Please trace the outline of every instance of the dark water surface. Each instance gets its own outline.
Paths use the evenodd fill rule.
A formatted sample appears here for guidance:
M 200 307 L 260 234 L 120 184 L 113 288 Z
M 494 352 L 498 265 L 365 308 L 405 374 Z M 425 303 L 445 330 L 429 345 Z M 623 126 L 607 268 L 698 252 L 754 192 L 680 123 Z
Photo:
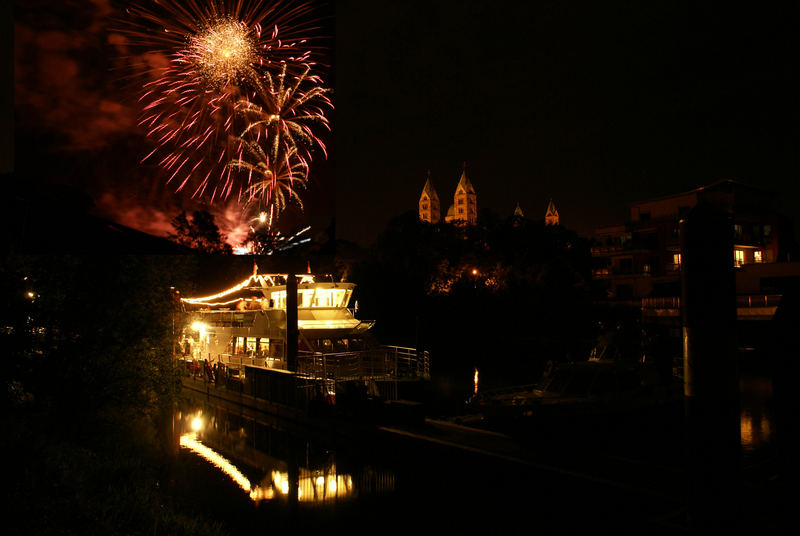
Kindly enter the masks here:
M 398 432 L 379 430 L 345 437 L 326 435 L 267 418 L 255 422 L 224 408 L 186 402 L 177 418 L 181 433 L 228 460 L 235 469 L 187 446 L 181 448 L 174 471 L 175 494 L 200 515 L 219 523 L 232 534 L 265 534 L 275 529 L 310 530 L 376 534 L 434 530 L 471 534 L 488 530 L 515 533 L 642 529 L 655 534 L 687 533 L 684 455 L 681 408 L 659 408 L 648 413 L 596 421 L 593 426 L 570 425 L 533 431 L 503 441 L 499 448 L 486 441 L 460 443 L 459 435 L 442 436 L 441 429 L 459 432 L 459 428 L 438 427 L 435 422 Z M 750 491 L 773 478 L 774 427 L 771 379 L 750 377 L 742 379 L 740 424 L 742 471 Z M 778 525 L 768 496 L 755 489 L 761 501 L 744 502 L 744 525 L 759 533 L 769 533 Z M 520 454 L 509 455 L 505 445 L 518 444 Z M 193 436 L 192 423 L 198 417 L 201 429 Z

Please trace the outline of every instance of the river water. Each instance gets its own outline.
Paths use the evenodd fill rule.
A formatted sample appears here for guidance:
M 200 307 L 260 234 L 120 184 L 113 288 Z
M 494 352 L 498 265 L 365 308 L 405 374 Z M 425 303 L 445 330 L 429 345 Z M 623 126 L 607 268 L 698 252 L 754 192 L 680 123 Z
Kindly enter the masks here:
M 305 430 L 267 417 L 256 422 L 226 408 L 185 400 L 174 422 L 182 443 L 175 471 L 175 493 L 201 516 L 221 524 L 230 534 L 266 534 L 276 530 L 328 530 L 370 533 L 436 529 L 472 534 L 480 524 L 514 533 L 535 531 L 642 528 L 655 533 L 681 532 L 683 528 L 684 497 L 679 419 L 674 412 L 661 412 L 645 427 L 639 422 L 614 423 L 608 428 L 591 430 L 592 437 L 571 434 L 568 439 L 551 438 L 525 461 L 484 451 L 383 432 L 342 437 Z M 762 377 L 742 378 L 740 423 L 742 464 L 750 478 L 767 480 L 772 477 L 774 442 L 772 380 Z M 754 527 L 772 526 L 771 512 L 761 508 L 752 512 Z

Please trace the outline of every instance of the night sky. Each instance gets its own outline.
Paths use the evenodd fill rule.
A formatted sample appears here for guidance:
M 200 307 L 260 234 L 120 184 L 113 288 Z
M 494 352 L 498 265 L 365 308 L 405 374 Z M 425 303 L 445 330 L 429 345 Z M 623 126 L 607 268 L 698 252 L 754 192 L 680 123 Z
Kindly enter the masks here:
M 477 191 L 479 209 L 486 206 L 501 215 L 511 215 L 517 202 L 529 218 L 543 218 L 549 196 L 553 198 L 565 225 L 587 234 L 596 226 L 624 221 L 628 202 L 691 189 L 726 177 L 783 193 L 780 207 L 796 218 L 798 214 L 798 144 L 797 13 L 758 5 L 736 8 L 733 3 L 675 2 L 574 2 L 454 1 L 337 2 L 337 92 L 338 226 L 341 235 L 369 241 L 375 232 L 362 221 L 379 223 L 402 210 L 415 209 L 428 168 L 445 210 L 451 201 L 463 161 Z
M 313 222 L 323 226 L 335 213 L 338 237 L 369 245 L 392 217 L 415 208 L 428 171 L 446 209 L 465 161 L 480 207 L 509 216 L 518 202 L 528 217 L 540 219 L 552 196 L 564 225 L 586 234 L 599 225 L 623 222 L 628 202 L 688 190 L 726 177 L 779 192 L 778 209 L 800 220 L 798 107 L 796 10 L 758 5 L 747 9 L 703 2 L 591 2 L 365 1 L 341 0 L 334 3 L 332 70 L 328 77 L 335 90 L 331 160 L 318 166 L 305 204 Z M 24 3 L 14 14 L 15 171 L 18 179 L 73 184 L 91 195 L 99 212 L 147 232 L 162 232 L 178 209 L 195 206 L 165 187 L 159 169 L 137 163 L 147 145 L 136 125 L 136 89 L 126 75 L 125 47 L 116 40 L 109 21 L 117 14 L 110 0 Z

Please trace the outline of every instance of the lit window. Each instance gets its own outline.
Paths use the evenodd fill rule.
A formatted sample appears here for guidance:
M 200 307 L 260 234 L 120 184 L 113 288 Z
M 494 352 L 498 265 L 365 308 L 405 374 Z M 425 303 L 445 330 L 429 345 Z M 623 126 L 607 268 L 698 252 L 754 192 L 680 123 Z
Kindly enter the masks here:
M 744 263 L 744 251 L 742 250 L 736 249 L 734 252 L 735 261 L 734 265 L 738 267 L 743 265 Z
M 754 261 L 755 263 L 759 263 L 763 262 L 762 259 L 762 254 L 761 250 L 755 250 L 754 253 Z
M 423 210 L 428 210 L 428 206 L 427 204 L 423 204 L 422 207 Z
M 676 253 L 674 254 L 673 255 L 673 264 L 677 266 L 675 267 L 680 267 L 681 263 L 681 255 L 680 253 Z

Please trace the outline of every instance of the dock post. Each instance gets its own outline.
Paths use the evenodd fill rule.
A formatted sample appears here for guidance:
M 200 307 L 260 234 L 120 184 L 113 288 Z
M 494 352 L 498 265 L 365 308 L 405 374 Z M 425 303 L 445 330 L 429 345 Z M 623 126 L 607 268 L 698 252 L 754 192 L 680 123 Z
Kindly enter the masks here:
M 286 346 L 287 369 L 293 372 L 297 372 L 298 332 L 298 300 L 297 279 L 294 274 L 288 274 L 286 282 L 286 331 L 287 335 Z
M 298 300 L 297 279 L 295 275 L 290 273 L 286 279 L 286 357 L 287 369 L 295 374 L 298 369 L 297 355 L 298 353 L 298 340 L 299 336 L 298 327 Z M 288 404 L 293 407 L 297 407 L 298 403 L 297 388 L 297 381 L 296 376 L 292 376 L 289 387 L 288 398 L 289 396 Z
M 719 205 L 700 202 L 680 224 L 682 285 L 681 308 L 683 331 L 684 381 L 689 524 L 696 529 L 735 528 L 738 505 L 740 442 L 738 367 L 736 352 L 736 314 L 733 238 L 733 223 L 729 214 Z

